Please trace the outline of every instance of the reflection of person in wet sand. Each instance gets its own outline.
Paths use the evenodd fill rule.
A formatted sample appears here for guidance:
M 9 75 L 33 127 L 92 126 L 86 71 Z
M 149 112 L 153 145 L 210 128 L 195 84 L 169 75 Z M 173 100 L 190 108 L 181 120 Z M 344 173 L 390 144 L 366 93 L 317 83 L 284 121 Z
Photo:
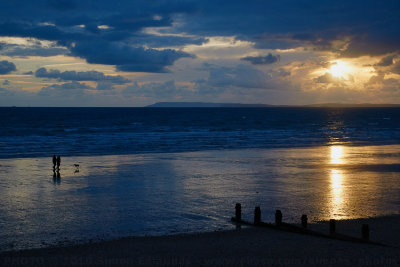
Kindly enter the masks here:
M 61 175 L 59 169 L 56 170 L 54 166 L 53 171 L 53 183 L 56 184 L 60 184 L 61 180 Z
M 61 175 L 59 171 L 56 172 L 55 170 L 53 173 L 53 183 L 56 184 L 60 184 L 61 182 Z
M 60 156 L 57 156 L 56 160 L 57 166 L 57 167 L 58 172 L 60 170 L 61 158 Z

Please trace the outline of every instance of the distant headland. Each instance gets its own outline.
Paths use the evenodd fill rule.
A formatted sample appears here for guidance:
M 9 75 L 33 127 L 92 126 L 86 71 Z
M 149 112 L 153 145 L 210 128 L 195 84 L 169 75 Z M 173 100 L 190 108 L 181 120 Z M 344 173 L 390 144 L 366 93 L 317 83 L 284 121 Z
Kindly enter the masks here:
M 150 105 L 146 106 L 149 107 L 271 107 L 274 105 L 256 104 L 251 104 L 231 103 L 222 103 L 202 102 L 157 102 L 157 103 Z

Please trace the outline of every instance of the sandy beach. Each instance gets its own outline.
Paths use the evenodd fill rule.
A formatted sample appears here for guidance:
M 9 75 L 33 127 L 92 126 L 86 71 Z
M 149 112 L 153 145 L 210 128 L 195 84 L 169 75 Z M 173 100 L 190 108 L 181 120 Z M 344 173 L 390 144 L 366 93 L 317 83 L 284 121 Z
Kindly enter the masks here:
M 43 171 L 48 167 L 49 158 L 4 159 L 0 161 L 4 173 L 2 183 L 0 233 L 0 266 L 218 266 L 395 266 L 400 264 L 400 215 L 384 216 L 398 213 L 398 156 L 400 148 L 396 146 L 357 147 L 332 146 L 309 148 L 253 150 L 212 151 L 179 153 L 77 157 L 64 157 L 61 179 L 54 179 L 52 172 Z M 337 232 L 355 237 L 361 237 L 361 225 L 367 223 L 370 227 L 370 240 L 389 246 L 348 242 L 263 228 L 243 228 L 239 230 L 229 221 L 236 202 L 241 202 L 244 220 L 252 220 L 255 206 L 261 206 L 263 222 L 272 222 L 275 209 L 282 209 L 284 222 L 297 223 L 301 214 L 309 215 L 309 229 L 329 234 L 329 219 L 337 219 Z M 73 166 L 76 162 L 81 165 L 78 173 Z M 372 216 L 368 219 L 353 219 Z
M 337 232 L 353 236 L 360 237 L 361 223 L 368 223 L 371 229 L 370 240 L 382 243 L 388 246 L 349 242 L 264 228 L 247 227 L 229 231 L 181 235 L 138 237 L 129 237 L 111 241 L 106 241 L 61 247 L 55 247 L 2 253 L 0 257 L 0 265 L 5 266 L 400 266 L 400 215 L 375 218 L 337 221 Z M 329 228 L 327 221 L 315 224 L 310 224 L 309 229 L 327 233 Z

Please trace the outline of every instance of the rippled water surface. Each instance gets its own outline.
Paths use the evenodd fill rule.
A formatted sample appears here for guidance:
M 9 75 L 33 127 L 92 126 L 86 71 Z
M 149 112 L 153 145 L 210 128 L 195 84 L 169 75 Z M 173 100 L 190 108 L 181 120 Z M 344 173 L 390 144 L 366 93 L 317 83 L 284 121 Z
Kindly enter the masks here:
M 188 232 L 199 232 L 233 228 L 229 220 L 234 213 L 235 202 L 242 202 L 243 218 L 251 220 L 255 205 L 261 207 L 263 220 L 272 222 L 275 209 L 282 209 L 285 221 L 296 222 L 304 212 L 313 221 L 334 218 L 339 219 L 375 216 L 400 213 L 400 145 L 362 146 L 328 145 L 304 148 L 286 148 L 215 150 L 193 152 L 92 156 L 78 156 L 62 157 L 60 178 L 53 177 L 51 157 L 35 157 L 0 159 L 0 250 L 5 250 L 45 246 L 65 242 L 72 242 L 103 238 L 107 239 L 131 235 L 155 235 Z M 73 165 L 80 164 L 79 171 Z
M 400 144 L 400 108 L 285 108 L 280 108 L 0 108 L 0 158 L 37 157 L 46 157 L 55 153 L 65 156 L 102 155 L 178 152 L 248 148 L 304 147 L 330 144 L 363 145 Z

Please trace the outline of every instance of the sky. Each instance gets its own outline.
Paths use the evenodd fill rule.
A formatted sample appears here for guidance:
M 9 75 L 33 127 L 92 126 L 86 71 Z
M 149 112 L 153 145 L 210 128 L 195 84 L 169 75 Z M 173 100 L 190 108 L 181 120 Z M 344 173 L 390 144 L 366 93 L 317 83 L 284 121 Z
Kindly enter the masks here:
M 84 0 L 1 0 L 0 5 L 0 106 L 143 106 L 158 102 L 213 102 L 288 105 L 296 105 L 326 103 L 385 103 L 400 104 L 400 10 L 400 0 L 375 1 L 365 0 L 284 0 L 274 1 L 204 0 L 200 1 L 156 0 Z

